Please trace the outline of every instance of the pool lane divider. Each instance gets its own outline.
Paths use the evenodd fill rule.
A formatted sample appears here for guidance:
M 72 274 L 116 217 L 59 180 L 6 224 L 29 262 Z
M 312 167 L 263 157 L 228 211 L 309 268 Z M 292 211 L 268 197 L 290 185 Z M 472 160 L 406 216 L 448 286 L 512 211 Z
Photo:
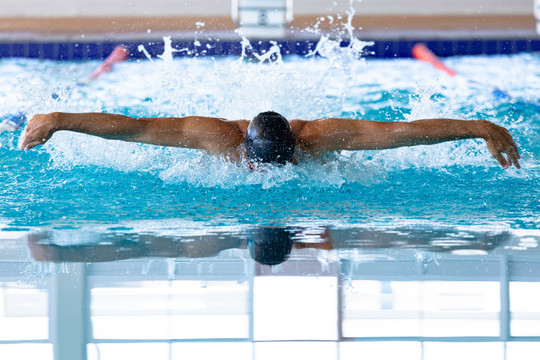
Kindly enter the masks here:
M 455 71 L 447 66 L 423 43 L 416 43 L 412 48 L 412 55 L 415 59 L 426 62 L 430 64 L 437 69 L 444 72 L 452 77 L 459 77 L 464 78 L 468 83 L 491 87 L 491 94 L 498 100 L 506 101 L 510 102 L 515 110 L 523 110 L 523 107 L 529 106 L 535 108 L 536 112 L 540 112 L 540 104 L 518 100 L 503 90 L 488 84 L 481 83 L 465 77 Z
M 114 64 L 127 60 L 130 55 L 129 50 L 125 47 L 119 44 L 111 53 L 91 74 L 84 78 L 79 80 L 79 81 L 69 88 L 70 89 L 81 86 L 85 86 L 104 74 L 112 71 Z M 21 112 L 4 116 L 0 124 L 0 133 L 4 131 L 16 131 L 27 121 L 27 114 L 21 111 Z M 59 98 L 58 93 L 52 93 L 51 98 L 55 100 Z
M 128 59 L 130 55 L 129 50 L 125 47 L 121 45 L 116 47 L 106 59 L 85 79 L 77 83 L 77 86 L 83 86 L 98 78 L 101 75 L 112 71 L 114 64 L 124 61 Z

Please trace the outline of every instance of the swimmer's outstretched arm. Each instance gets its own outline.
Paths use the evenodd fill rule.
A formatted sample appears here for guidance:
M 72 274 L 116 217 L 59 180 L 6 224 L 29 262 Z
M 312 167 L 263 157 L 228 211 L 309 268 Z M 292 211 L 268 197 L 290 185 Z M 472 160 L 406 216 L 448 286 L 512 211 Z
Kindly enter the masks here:
M 484 120 L 474 121 L 447 119 L 431 119 L 408 122 L 387 122 L 332 118 L 304 122 L 305 123 L 297 135 L 299 142 L 309 148 L 331 151 L 338 150 L 366 150 L 396 148 L 406 146 L 423 145 L 463 139 L 478 138 L 484 139 L 491 154 L 504 169 L 512 165 L 520 169 L 519 161 L 520 157 L 518 149 L 512 137 L 507 129 Z M 502 155 L 506 153 L 506 158 Z
M 145 143 L 164 146 L 170 146 L 208 150 L 212 153 L 224 152 L 235 148 L 243 143 L 243 134 L 235 124 L 219 118 L 192 116 L 179 118 L 133 118 L 121 115 L 101 113 L 57 113 L 35 115 L 29 122 L 21 145 L 21 149 L 30 149 L 48 141 L 55 132 L 65 130 L 83 133 L 98 136 L 103 138 Z

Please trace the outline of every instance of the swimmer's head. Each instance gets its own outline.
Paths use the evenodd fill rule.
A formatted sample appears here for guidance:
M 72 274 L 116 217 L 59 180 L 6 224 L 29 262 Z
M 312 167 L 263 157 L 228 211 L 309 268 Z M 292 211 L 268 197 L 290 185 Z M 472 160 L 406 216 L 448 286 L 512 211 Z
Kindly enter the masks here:
M 281 115 L 275 112 L 269 112 L 259 113 L 250 123 L 247 130 L 244 142 L 249 160 L 254 163 L 265 163 L 284 164 L 288 162 L 292 159 L 295 147 L 295 138 L 292 132 L 289 122 Z

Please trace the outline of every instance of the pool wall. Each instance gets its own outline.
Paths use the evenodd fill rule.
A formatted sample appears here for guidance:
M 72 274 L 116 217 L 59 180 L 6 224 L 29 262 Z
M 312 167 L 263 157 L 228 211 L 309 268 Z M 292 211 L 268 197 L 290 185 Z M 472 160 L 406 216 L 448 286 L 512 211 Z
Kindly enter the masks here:
M 374 44 L 366 49 L 365 57 L 384 58 L 411 57 L 411 49 L 414 43 L 425 42 L 438 56 L 511 54 L 523 52 L 535 52 L 540 51 L 540 39 L 456 39 L 440 40 L 424 38 L 416 39 L 395 39 L 381 40 L 363 39 L 372 40 Z M 0 57 L 19 57 L 58 60 L 78 60 L 101 59 L 105 57 L 119 44 L 127 46 L 131 51 L 131 59 L 145 58 L 144 54 L 136 49 L 142 43 L 148 52 L 154 56 L 163 53 L 164 43 L 160 41 L 137 41 L 72 42 L 26 42 L 0 43 Z M 181 40 L 173 40 L 173 47 L 179 49 L 189 49 L 175 54 L 175 56 L 240 56 L 242 49 L 240 40 L 226 40 L 201 42 L 202 46 L 195 47 L 192 40 L 179 39 Z M 315 48 L 317 40 L 286 40 L 277 42 L 282 50 L 282 54 L 306 55 Z M 260 53 L 273 45 L 269 41 L 260 40 L 252 43 L 254 53 Z M 341 46 L 346 46 L 349 42 L 343 41 Z
M 163 0 L 152 2 L 120 0 L 103 1 L 61 0 L 46 3 L 36 0 L 5 0 L 0 20 L 0 57 L 23 57 L 58 60 L 102 59 L 119 43 L 129 46 L 135 59 L 144 57 L 136 48 L 142 43 L 152 55 L 161 53 L 163 48 L 162 36 L 172 35 L 174 47 L 190 50 L 174 54 L 178 56 L 206 55 L 211 56 L 241 54 L 240 36 L 234 31 L 238 27 L 233 20 L 234 1 L 222 0 L 189 0 L 182 2 Z M 374 44 L 365 55 L 378 58 L 409 57 L 412 44 L 426 41 L 438 56 L 492 54 L 505 54 L 540 51 L 540 36 L 536 33 L 532 0 L 505 1 L 501 0 L 454 0 L 443 2 L 420 0 L 407 1 L 389 0 L 382 2 L 374 0 L 353 1 L 355 36 L 362 40 L 372 40 Z M 283 53 L 303 55 L 312 50 L 321 35 L 343 36 L 343 26 L 351 9 L 349 0 L 336 1 L 318 0 L 309 2 L 293 1 L 293 21 L 285 27 L 283 36 L 277 39 Z M 267 37 L 251 41 L 255 51 L 261 51 L 270 46 Z M 202 44 L 196 48 L 193 44 L 196 39 Z

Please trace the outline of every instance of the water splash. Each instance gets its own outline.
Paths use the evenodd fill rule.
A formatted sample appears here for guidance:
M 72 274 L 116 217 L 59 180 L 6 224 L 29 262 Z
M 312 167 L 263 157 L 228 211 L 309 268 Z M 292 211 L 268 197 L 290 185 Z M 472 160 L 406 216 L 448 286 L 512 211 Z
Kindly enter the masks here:
M 359 41 L 354 37 L 351 23 L 354 11 L 350 10 L 346 25 L 351 43 L 345 47 L 341 47 L 341 39 L 333 40 L 323 36 L 314 54 L 322 55 L 325 59 L 298 59 L 294 62 L 284 61 L 278 43 L 272 42 L 269 50 L 261 54 L 255 53 L 247 38 L 242 38 L 242 54 L 239 59 L 223 59 L 218 62 L 211 59 L 174 59 L 174 54 L 187 49 L 174 49 L 170 37 L 164 37 L 164 52 L 146 69 L 156 80 L 148 87 L 146 81 L 141 80 L 152 106 L 159 107 L 162 115 L 180 116 L 193 114 L 224 117 L 232 119 L 251 118 L 258 112 L 271 109 L 282 113 L 289 118 L 318 118 L 341 115 L 348 90 L 352 85 L 354 61 L 361 60 L 361 52 L 369 43 Z M 264 172 L 249 172 L 245 166 L 233 164 L 193 151 L 181 149 L 166 149 L 107 141 L 76 134 L 57 134 L 46 146 L 55 167 L 68 168 L 78 165 L 104 166 L 123 171 L 145 171 L 157 173 L 159 178 L 168 183 L 184 183 L 224 187 L 260 184 L 265 189 L 293 182 L 301 184 L 317 184 L 321 186 L 338 186 L 351 181 L 369 183 L 384 176 L 375 167 L 365 163 L 365 158 L 349 154 L 326 159 L 299 167 L 270 167 Z M 342 76 L 344 81 L 329 80 L 333 76 Z M 258 61 L 246 62 L 249 53 Z M 137 94 L 137 80 L 131 90 Z M 206 175 L 201 177 L 201 168 L 206 169 Z M 139 50 L 145 52 L 149 56 L 143 46 Z M 340 85 L 333 88 L 330 83 Z M 333 73 L 337 69 L 340 75 Z

